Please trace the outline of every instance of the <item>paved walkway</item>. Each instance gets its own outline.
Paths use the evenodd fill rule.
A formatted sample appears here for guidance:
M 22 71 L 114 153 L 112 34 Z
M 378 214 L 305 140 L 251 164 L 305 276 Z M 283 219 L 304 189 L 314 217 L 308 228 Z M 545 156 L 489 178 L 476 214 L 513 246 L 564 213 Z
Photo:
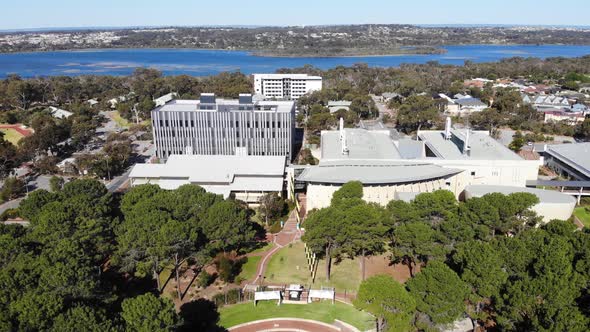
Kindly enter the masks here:
M 303 319 L 291 318 L 279 318 L 275 319 L 269 319 L 251 322 L 239 325 L 229 328 L 229 331 L 236 332 L 274 331 L 289 332 L 347 332 L 358 331 L 356 328 L 342 324 L 336 323 L 332 325 L 326 323 Z
M 296 212 L 297 211 L 293 210 L 290 215 L 282 230 L 278 233 L 273 236 L 273 242 L 275 245 L 271 250 L 263 254 L 257 268 L 256 278 L 251 282 L 255 284 L 263 277 L 266 270 L 267 265 L 271 258 L 278 250 L 300 238 L 302 234 L 300 230 L 297 230 L 297 223 Z

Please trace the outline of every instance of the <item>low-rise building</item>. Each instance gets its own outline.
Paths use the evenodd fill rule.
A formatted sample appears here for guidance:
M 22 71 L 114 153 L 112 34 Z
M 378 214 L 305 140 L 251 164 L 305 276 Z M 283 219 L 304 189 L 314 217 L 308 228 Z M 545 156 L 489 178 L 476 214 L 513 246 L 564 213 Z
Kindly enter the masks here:
M 261 196 L 268 193 L 275 192 L 282 195 L 284 188 L 284 178 L 286 162 L 286 157 L 280 156 L 197 155 L 171 155 L 164 164 L 135 164 L 129 176 L 132 187 L 143 184 L 155 184 L 164 189 L 172 190 L 186 184 L 194 184 L 202 187 L 209 192 L 221 195 L 225 198 L 232 197 L 253 205 L 257 204 Z
M 544 122 L 546 123 L 557 122 L 561 122 L 566 123 L 573 126 L 584 121 L 586 117 L 583 112 L 571 112 L 564 110 L 552 110 L 550 111 L 544 111 Z
M 494 193 L 500 193 L 506 195 L 517 193 L 531 193 L 538 197 L 539 203 L 535 204 L 531 209 L 543 218 L 543 222 L 547 223 L 554 219 L 563 220 L 568 220 L 571 216 L 576 205 L 576 199 L 572 196 L 556 191 L 529 188 L 506 186 L 476 185 L 466 186 L 465 193 L 465 199 L 477 197 L 482 197 L 487 194 Z
M 572 180 L 583 181 L 590 181 L 590 143 L 574 143 L 570 144 L 548 145 L 543 153 L 544 157 L 544 162 L 546 166 L 552 169 L 561 176 Z
M 337 131 L 322 131 L 321 136 L 321 157 L 319 165 L 307 167 L 301 172 L 295 182 L 305 183 L 308 210 L 329 206 L 333 193 L 339 189 L 342 185 L 350 181 L 360 181 L 363 185 L 363 197 L 366 201 L 385 205 L 390 201 L 396 199 L 399 193 L 415 193 L 430 192 L 441 189 L 449 189 L 458 196 L 464 187 L 462 170 L 441 167 L 424 160 L 418 160 L 423 154 L 423 143 L 404 139 L 393 141 L 390 130 L 370 130 L 358 128 L 344 128 L 341 120 L 341 128 Z
M 174 92 L 172 92 L 157 98 L 153 100 L 155 104 L 155 108 L 156 107 L 162 106 L 178 97 L 178 94 Z
M 353 103 L 350 101 L 340 100 L 338 101 L 330 101 L 329 100 L 327 108 L 328 107 L 330 111 L 330 113 L 335 113 L 341 110 L 349 111 L 350 109 L 350 105 Z
M 73 115 L 73 113 L 56 107 L 52 106 L 49 107 L 50 114 L 54 117 L 59 119 L 63 119 L 68 118 Z
M 442 189 L 451 191 L 459 199 L 466 186 L 479 184 L 505 186 L 526 187 L 527 181 L 537 179 L 539 163 L 537 160 L 525 160 L 495 140 L 486 132 L 453 129 L 448 117 L 445 131 L 418 131 L 418 140 L 404 139 L 394 136 L 390 130 L 384 129 L 343 128 L 342 121 L 340 131 L 323 131 L 321 135 L 321 156 L 319 165 L 306 167 L 298 172 L 295 180 L 289 180 L 306 188 L 307 205 L 308 209 L 328 207 L 333 193 L 345 183 L 351 181 L 359 181 L 363 183 L 364 200 L 385 205 L 393 199 L 410 199 L 417 194 Z

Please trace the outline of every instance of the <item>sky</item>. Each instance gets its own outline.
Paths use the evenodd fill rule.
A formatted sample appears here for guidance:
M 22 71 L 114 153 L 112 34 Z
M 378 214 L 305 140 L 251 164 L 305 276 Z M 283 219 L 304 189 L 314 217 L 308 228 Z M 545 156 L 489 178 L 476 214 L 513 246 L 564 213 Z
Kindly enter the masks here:
M 71 0 L 0 0 L 0 30 L 17 29 L 67 27 L 115 27 L 138 26 L 191 26 L 214 25 L 273 25 L 277 26 L 355 24 L 373 23 L 378 24 L 493 24 L 590 26 L 590 0 L 482 0 L 276 0 Z

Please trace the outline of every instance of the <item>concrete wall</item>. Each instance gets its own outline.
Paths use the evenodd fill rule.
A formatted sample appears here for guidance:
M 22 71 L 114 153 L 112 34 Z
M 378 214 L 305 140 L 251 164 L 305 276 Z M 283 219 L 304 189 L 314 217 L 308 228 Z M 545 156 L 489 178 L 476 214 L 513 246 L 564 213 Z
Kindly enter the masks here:
M 396 192 L 413 192 L 422 193 L 431 192 L 442 189 L 449 190 L 458 198 L 465 188 L 466 178 L 465 171 L 452 177 L 420 182 L 399 185 L 395 184 L 389 185 L 365 185 L 363 188 L 363 199 L 368 202 L 376 203 L 384 206 L 396 198 Z M 310 183 L 307 187 L 307 207 L 308 211 L 315 208 L 319 209 L 329 206 L 334 192 L 341 188 L 341 185 L 319 184 Z
M 531 180 L 536 180 L 538 176 L 539 161 L 533 160 L 450 160 L 434 159 L 428 161 L 434 164 L 450 168 L 465 170 L 468 176 L 466 185 L 474 185 L 478 184 L 526 187 L 526 181 Z
M 576 205 L 576 199 L 568 195 L 562 194 L 566 198 L 564 202 L 557 202 L 545 201 L 540 197 L 541 202 L 535 205 L 531 208 L 538 215 L 543 217 L 543 222 L 547 223 L 548 222 L 554 219 L 564 220 L 568 220 L 573 213 L 574 209 Z M 475 194 L 466 189 L 465 194 L 465 199 L 469 199 L 475 197 L 481 197 L 484 195 Z M 543 190 L 537 189 L 541 192 Z

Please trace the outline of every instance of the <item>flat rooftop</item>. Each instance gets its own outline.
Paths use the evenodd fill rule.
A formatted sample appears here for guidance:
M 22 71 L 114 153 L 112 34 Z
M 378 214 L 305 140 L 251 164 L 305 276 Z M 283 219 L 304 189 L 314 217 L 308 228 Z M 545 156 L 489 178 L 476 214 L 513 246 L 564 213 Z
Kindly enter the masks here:
M 589 176 L 590 176 L 590 143 L 573 143 L 571 144 L 548 145 L 545 153 L 548 153 L 575 168 L 579 171 Z
M 340 133 L 338 130 L 332 131 L 322 131 L 321 136 L 321 160 L 346 160 L 361 159 L 365 160 L 372 159 L 376 160 L 383 159 L 400 159 L 401 156 L 387 130 L 379 131 L 369 131 L 364 129 L 350 128 L 345 128 L 344 132 L 346 139 L 346 144 L 349 150 L 348 154 L 342 154 L 342 143 L 340 139 Z
M 133 168 L 130 174 L 130 178 L 187 178 L 190 182 L 207 183 L 231 183 L 236 176 L 272 176 L 281 177 L 281 183 L 286 164 L 286 157 L 280 156 L 255 156 L 217 155 L 171 155 L 165 164 L 136 164 Z
M 238 110 L 238 106 L 254 105 L 254 112 L 281 112 L 288 113 L 293 111 L 294 107 L 294 101 L 255 101 L 251 104 L 240 104 L 238 99 L 227 99 L 217 98 L 216 101 L 217 108 L 212 110 L 202 110 L 198 108 L 201 103 L 200 100 L 185 100 L 179 99 L 171 101 L 162 106 L 155 108 L 154 111 L 165 112 L 206 112 L 229 111 L 240 111 L 245 112 L 245 110 Z
M 306 74 L 275 74 L 269 73 L 267 74 L 254 74 L 253 73 L 254 77 L 258 77 L 264 79 L 282 79 L 286 78 L 299 79 L 303 79 L 320 80 L 323 78 L 319 76 L 313 76 Z
M 365 184 L 397 184 L 419 182 L 449 177 L 462 172 L 462 170 L 452 169 L 430 164 L 418 162 L 388 161 L 339 160 L 337 161 L 323 161 L 318 166 L 305 169 L 297 179 L 298 181 L 315 183 L 342 184 L 352 181 L 359 181 Z
M 476 160 L 522 160 L 522 158 L 488 135 L 487 132 L 471 131 L 469 135 L 469 142 L 470 150 L 469 154 L 462 153 L 466 135 L 466 130 L 451 129 L 451 139 L 445 139 L 444 135 L 444 131 L 419 131 L 418 136 L 433 153 L 438 157 L 444 159 L 453 160 L 462 159 L 467 160 L 471 159 Z

